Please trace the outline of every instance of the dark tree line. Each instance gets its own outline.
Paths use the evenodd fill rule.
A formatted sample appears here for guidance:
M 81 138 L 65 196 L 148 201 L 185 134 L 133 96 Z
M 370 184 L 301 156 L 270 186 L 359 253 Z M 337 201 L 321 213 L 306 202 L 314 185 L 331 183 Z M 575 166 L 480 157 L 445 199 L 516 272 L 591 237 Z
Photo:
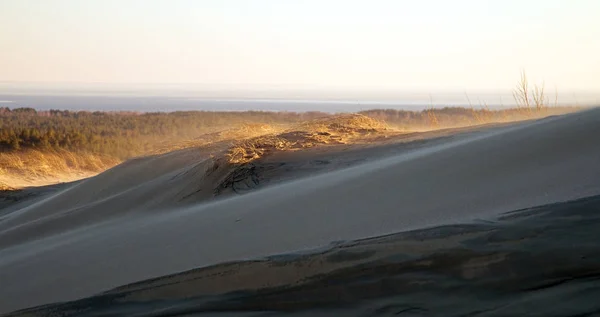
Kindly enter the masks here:
M 166 113 L 98 112 L 52 110 L 48 111 L 37 111 L 31 108 L 0 108 L 0 151 L 16 151 L 29 148 L 38 149 L 47 149 L 58 148 L 73 151 L 84 151 L 109 155 L 123 159 L 152 150 L 157 146 L 166 142 L 183 140 L 193 138 L 203 134 L 247 123 L 293 123 L 323 116 L 323 113 L 263 112 L 256 111 L 242 112 L 213 112 L 195 111 Z

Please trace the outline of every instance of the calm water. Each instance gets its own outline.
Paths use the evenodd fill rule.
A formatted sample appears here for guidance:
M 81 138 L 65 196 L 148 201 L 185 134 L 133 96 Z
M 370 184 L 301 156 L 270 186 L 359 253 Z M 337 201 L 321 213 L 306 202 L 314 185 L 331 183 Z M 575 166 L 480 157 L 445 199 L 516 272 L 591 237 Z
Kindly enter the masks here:
M 210 99 L 158 96 L 147 97 L 143 96 L 73 96 L 47 95 L 0 95 L 0 106 L 13 108 L 22 107 L 31 107 L 40 110 L 58 109 L 65 110 L 112 111 L 138 111 L 142 112 L 200 110 L 211 111 L 244 111 L 248 110 L 269 111 L 295 111 L 352 112 L 370 109 L 379 109 L 383 108 L 420 110 L 427 106 L 416 102 L 404 101 L 364 101 L 300 100 L 278 99 Z
M 392 109 L 421 110 L 432 106 L 436 107 L 453 106 L 469 106 L 469 102 L 466 98 L 464 93 L 426 94 L 420 93 L 395 94 L 347 95 L 339 99 L 334 95 L 302 95 L 282 96 L 275 93 L 264 92 L 251 97 L 222 94 L 216 97 L 190 93 L 133 93 L 111 92 L 79 93 L 18 92 L 12 92 L 4 93 L 0 88 L 0 107 L 31 107 L 40 110 L 58 109 L 65 110 L 109 111 L 137 111 L 141 112 L 198 110 L 213 111 L 244 111 L 248 110 L 271 111 L 290 111 L 301 112 L 305 111 L 340 112 L 353 112 L 371 109 Z M 514 102 L 510 94 L 480 94 L 470 96 L 470 100 L 476 108 L 485 103 L 491 108 L 498 108 L 512 106 Z M 597 96 L 588 95 L 577 98 L 571 95 L 564 95 L 559 98 L 559 103 L 576 104 L 592 104 L 597 102 Z M 552 97 L 551 104 L 555 101 Z

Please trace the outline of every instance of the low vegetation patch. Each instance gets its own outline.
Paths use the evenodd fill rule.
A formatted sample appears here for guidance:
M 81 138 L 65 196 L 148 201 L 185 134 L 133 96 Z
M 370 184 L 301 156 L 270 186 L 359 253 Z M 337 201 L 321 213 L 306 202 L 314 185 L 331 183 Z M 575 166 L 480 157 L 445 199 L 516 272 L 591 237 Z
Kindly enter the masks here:
M 227 155 L 230 163 L 237 164 L 247 163 L 278 150 L 285 150 L 307 148 L 325 144 L 343 144 L 356 141 L 365 137 L 384 133 L 390 130 L 385 123 L 361 114 L 351 114 L 349 115 L 343 115 L 316 120 L 302 124 L 278 134 L 271 134 L 243 140 L 233 145 L 230 149 Z
M 2 182 L 0 182 L 0 192 L 12 191 L 16 190 L 15 188 L 8 185 Z
M 582 110 L 583 107 L 560 106 L 554 107 L 530 108 L 522 107 L 491 110 L 488 106 L 484 105 L 478 108 L 473 107 L 469 108 L 465 107 L 448 107 L 432 109 L 428 109 L 421 111 L 411 111 L 387 109 L 363 111 L 359 113 L 386 123 L 389 127 L 404 131 L 424 131 L 447 128 L 454 128 L 493 123 L 512 122 L 535 119 L 555 115 L 559 115 Z
M 9 179 L 33 179 L 41 177 L 51 177 L 63 173 L 88 173 L 100 172 L 132 157 L 164 153 L 179 149 L 203 146 L 230 140 L 232 144 L 225 159 L 234 164 L 243 164 L 267 155 L 273 151 L 301 149 L 318 145 L 366 142 L 389 133 L 420 131 L 532 119 L 578 111 L 581 107 L 548 107 L 542 88 L 536 88 L 526 96 L 521 96 L 518 108 L 491 110 L 485 105 L 477 109 L 473 107 L 453 107 L 439 108 L 431 107 L 422 111 L 389 110 L 369 110 L 354 114 L 330 114 L 318 112 L 297 113 L 291 112 L 214 112 L 198 111 L 163 113 L 154 113 L 62 111 L 58 110 L 39 111 L 29 108 L 0 108 L 0 182 L 4 180 L 7 187 L 14 186 Z M 528 85 L 521 84 L 524 88 L 518 91 L 527 91 Z
M 86 173 L 93 173 L 105 170 L 119 163 L 119 160 L 108 156 L 99 155 L 88 153 L 75 153 L 64 150 L 57 149 L 44 151 L 34 150 L 30 150 L 14 153 L 0 153 L 0 178 L 10 179 L 15 178 L 27 180 L 34 180 L 38 178 L 51 177 L 59 177 L 67 173 L 73 173 L 77 172 Z

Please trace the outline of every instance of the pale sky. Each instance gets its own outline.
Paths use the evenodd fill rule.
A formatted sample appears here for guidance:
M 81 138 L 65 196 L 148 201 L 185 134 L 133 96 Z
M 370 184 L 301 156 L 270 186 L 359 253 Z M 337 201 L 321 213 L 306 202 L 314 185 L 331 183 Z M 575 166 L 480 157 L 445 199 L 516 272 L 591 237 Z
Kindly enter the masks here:
M 600 91 L 600 0 L 594 0 L 471 0 L 409 0 L 163 0 L 0 0 L 0 81 L 63 83 L 187 83 L 231 86 L 240 85 L 276 85 L 296 87 L 376 88 L 408 90 L 450 90 L 511 89 L 518 79 L 520 70 L 524 68 L 532 79 L 563 90 Z

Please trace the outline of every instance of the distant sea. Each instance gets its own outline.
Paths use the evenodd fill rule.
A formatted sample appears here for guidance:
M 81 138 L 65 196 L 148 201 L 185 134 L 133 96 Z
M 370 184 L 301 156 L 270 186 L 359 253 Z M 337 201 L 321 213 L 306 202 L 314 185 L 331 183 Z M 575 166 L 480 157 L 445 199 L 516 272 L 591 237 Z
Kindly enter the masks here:
M 0 95 L 0 107 L 16 108 L 21 107 L 30 107 L 39 110 L 59 109 L 64 110 L 111 111 L 129 111 L 150 112 L 203 110 L 208 111 L 245 111 L 249 110 L 264 111 L 291 111 L 298 112 L 311 111 L 334 112 L 352 112 L 370 109 L 392 108 L 397 109 L 421 109 L 427 107 L 423 105 L 398 102 L 331 100 L 301 100 L 279 99 L 213 99 L 178 97 L 140 96 L 91 96 L 29 95 Z
M 18 89 L 13 86 L 8 88 L 0 84 L 0 107 L 16 108 L 21 107 L 30 107 L 39 110 L 47 110 L 54 109 L 80 111 L 115 111 L 160 112 L 203 110 L 204 111 L 283 111 L 296 112 L 317 111 L 333 113 L 344 112 L 354 112 L 373 109 L 388 109 L 421 110 L 431 107 L 462 106 L 469 107 L 469 103 L 477 108 L 485 104 L 494 109 L 513 106 L 514 102 L 511 93 L 489 93 L 469 94 L 468 100 L 465 93 L 397 93 L 383 92 L 359 93 L 345 92 L 341 93 L 329 92 L 325 93 L 321 92 L 259 91 L 232 92 L 158 91 L 141 90 L 137 91 L 90 91 L 64 90 L 60 91 L 44 89 Z M 587 94 L 559 94 L 559 104 L 577 105 L 597 104 L 599 95 Z M 549 103 L 554 104 L 554 94 L 549 99 Z
M 210 111 L 282 111 L 297 112 L 316 111 L 336 113 L 341 112 L 354 112 L 371 109 L 395 109 L 420 110 L 429 106 L 417 102 L 397 101 L 373 101 L 333 100 L 302 100 L 280 99 L 214 99 L 154 96 L 149 97 L 141 96 L 80 96 L 58 95 L 0 95 L 0 107 L 16 108 L 21 107 L 30 107 L 39 110 L 47 110 L 54 109 L 79 111 L 83 110 L 90 111 L 121 111 L 154 112 L 189 111 L 197 110 Z

